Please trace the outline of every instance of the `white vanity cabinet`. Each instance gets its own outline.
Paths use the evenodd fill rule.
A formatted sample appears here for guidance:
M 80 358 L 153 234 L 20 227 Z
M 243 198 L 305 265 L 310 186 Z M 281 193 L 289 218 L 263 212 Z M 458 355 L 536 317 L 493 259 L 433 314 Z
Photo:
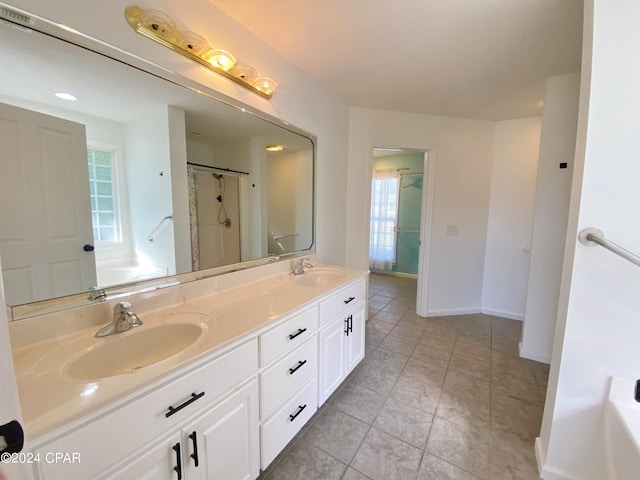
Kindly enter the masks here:
M 320 302 L 319 308 L 320 328 L 318 336 L 319 350 L 318 395 L 318 405 L 322 405 L 355 367 L 364 357 L 365 325 L 367 284 L 366 278 L 362 278 Z
M 205 410 L 203 414 L 181 429 L 154 445 L 143 449 L 125 461 L 123 465 L 98 478 L 109 480 L 137 479 L 208 480 L 220 479 L 253 480 L 259 475 L 258 407 L 258 382 L 255 378 L 239 390 L 221 402 Z
M 317 410 L 317 381 L 318 361 L 317 344 L 318 306 L 314 306 L 297 313 L 277 326 L 260 336 L 261 364 L 265 367 L 260 374 L 261 412 L 261 469 L 266 468 Z
M 204 355 L 196 362 L 155 381 L 101 406 L 97 403 L 92 413 L 77 418 L 33 440 L 27 445 L 28 451 L 47 459 L 46 454 L 66 453 L 80 462 L 41 462 L 33 467 L 34 480 L 65 480 L 69 479 L 118 480 L 158 479 L 187 480 L 251 480 L 257 478 L 295 436 L 364 356 L 364 336 L 366 309 L 367 276 L 353 273 L 350 281 L 334 291 L 299 290 L 306 295 L 297 308 L 273 320 L 266 319 L 261 326 Z M 111 378 L 96 380 L 96 388 L 109 389 Z M 265 318 L 270 311 L 267 303 Z
M 257 382 L 258 360 L 258 339 L 254 338 L 239 345 L 175 379 L 119 406 L 111 411 L 96 415 L 85 423 L 47 441 L 31 446 L 30 450 L 45 459 L 48 454 L 59 452 L 78 455 L 79 462 L 41 462 L 37 464 L 37 478 L 41 480 L 85 479 L 192 478 L 212 478 L 193 466 L 193 441 L 189 436 L 195 431 L 200 466 L 226 468 L 228 460 L 244 459 L 237 466 L 239 476 L 226 476 L 229 480 L 255 478 L 259 475 L 259 449 L 258 424 L 259 406 Z M 226 456 L 221 460 L 218 453 L 210 459 L 206 456 L 217 448 Z

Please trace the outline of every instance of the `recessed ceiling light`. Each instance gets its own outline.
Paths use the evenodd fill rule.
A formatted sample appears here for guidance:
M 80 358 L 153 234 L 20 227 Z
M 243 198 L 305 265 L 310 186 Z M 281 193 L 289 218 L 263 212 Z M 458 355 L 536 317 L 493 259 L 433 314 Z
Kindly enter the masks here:
M 71 101 L 76 101 L 77 99 L 75 96 L 69 93 L 65 92 L 56 92 L 55 95 L 57 97 L 64 100 Z
M 284 146 L 280 145 L 269 145 L 265 147 L 266 150 L 270 152 L 277 152 L 282 151 L 284 150 Z

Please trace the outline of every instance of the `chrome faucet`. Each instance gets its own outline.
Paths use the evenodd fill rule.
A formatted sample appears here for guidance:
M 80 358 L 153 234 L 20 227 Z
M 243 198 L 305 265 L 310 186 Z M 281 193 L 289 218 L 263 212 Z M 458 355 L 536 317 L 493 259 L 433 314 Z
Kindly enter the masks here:
M 131 311 L 132 305 L 127 302 L 118 302 L 114 308 L 113 319 L 112 323 L 100 329 L 95 335 L 97 337 L 103 337 L 130 330 L 131 328 L 139 326 L 143 324 L 138 315 Z
M 305 273 L 305 268 L 313 268 L 313 265 L 310 264 L 308 258 L 301 258 L 296 261 L 293 271 L 292 270 L 291 275 L 301 275 Z
M 101 289 L 96 286 L 92 287 L 90 287 L 90 293 L 87 299 L 93 301 L 102 301 L 106 300 L 107 296 L 105 289 Z

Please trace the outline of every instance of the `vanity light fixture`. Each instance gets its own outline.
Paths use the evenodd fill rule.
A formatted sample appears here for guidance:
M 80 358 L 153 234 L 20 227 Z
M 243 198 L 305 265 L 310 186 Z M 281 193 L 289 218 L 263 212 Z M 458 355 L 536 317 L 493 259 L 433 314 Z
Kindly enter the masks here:
M 279 152 L 284 150 L 285 148 L 284 146 L 280 145 L 268 145 L 264 148 L 268 151 L 271 152 Z
M 71 101 L 76 101 L 77 99 L 75 96 L 67 92 L 56 92 L 54 95 L 59 98 L 64 100 Z
M 206 52 L 202 55 L 202 58 L 209 63 L 214 67 L 227 71 L 231 69 L 235 65 L 236 61 L 235 57 L 229 52 L 225 50 L 219 49 L 214 49 Z
M 236 60 L 232 53 L 225 50 L 209 46 L 207 40 L 197 33 L 179 30 L 173 20 L 162 12 L 155 10 L 146 10 L 136 6 L 130 6 L 125 9 L 125 18 L 134 31 L 186 57 L 267 99 L 271 98 L 277 86 L 276 82 L 267 77 L 261 77 L 254 68 L 243 64 L 236 65 Z

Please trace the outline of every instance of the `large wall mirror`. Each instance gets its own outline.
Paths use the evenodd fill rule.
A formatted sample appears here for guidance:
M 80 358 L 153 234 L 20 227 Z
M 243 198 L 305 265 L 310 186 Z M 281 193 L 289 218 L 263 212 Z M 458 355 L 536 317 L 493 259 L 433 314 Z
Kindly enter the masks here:
M 14 307 L 43 301 L 64 309 L 65 298 L 86 299 L 102 289 L 124 291 L 151 279 L 180 278 L 180 274 L 207 271 L 219 273 L 314 249 L 314 138 L 298 129 L 211 97 L 59 38 L 38 31 L 38 24 L 26 29 L 10 22 L 0 22 L 0 255 L 7 304 Z M 71 94 L 75 99 L 60 98 L 55 94 Z M 283 147 L 281 151 L 266 150 L 275 145 Z

